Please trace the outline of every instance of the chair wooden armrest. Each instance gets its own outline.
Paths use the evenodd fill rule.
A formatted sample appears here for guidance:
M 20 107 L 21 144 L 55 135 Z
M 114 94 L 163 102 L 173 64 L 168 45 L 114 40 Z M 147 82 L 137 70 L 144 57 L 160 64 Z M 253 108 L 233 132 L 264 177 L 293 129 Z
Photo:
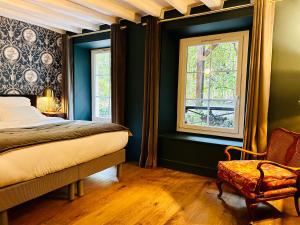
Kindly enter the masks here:
M 229 151 L 234 150 L 242 152 L 247 154 L 254 155 L 259 156 L 257 157 L 262 157 L 264 158 L 266 156 L 267 152 L 261 153 L 257 153 L 241 148 L 233 146 L 228 146 L 225 150 L 224 152 L 227 156 L 227 160 L 229 161 L 231 160 L 231 156 L 229 152 Z
M 291 167 L 280 164 L 275 162 L 269 161 L 262 161 L 258 163 L 257 168 L 259 170 L 260 174 L 260 178 L 258 180 L 255 191 L 257 194 L 261 194 L 262 193 L 260 189 L 263 182 L 264 176 L 264 172 L 262 166 L 262 165 L 267 164 L 273 165 L 290 171 L 298 174 L 299 171 L 300 173 L 300 168 L 298 167 Z

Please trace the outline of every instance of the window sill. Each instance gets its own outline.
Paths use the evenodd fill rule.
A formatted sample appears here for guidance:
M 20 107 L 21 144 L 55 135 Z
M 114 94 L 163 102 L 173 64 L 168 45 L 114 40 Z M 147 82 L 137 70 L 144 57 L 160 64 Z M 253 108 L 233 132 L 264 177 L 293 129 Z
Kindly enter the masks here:
M 167 133 L 163 134 L 159 134 L 159 138 L 163 138 L 170 139 L 187 141 L 203 143 L 219 145 L 226 146 L 230 146 L 243 147 L 243 142 L 240 138 L 240 140 L 234 139 L 236 140 L 232 140 L 220 137 L 212 136 L 200 136 L 191 134 L 177 133 Z

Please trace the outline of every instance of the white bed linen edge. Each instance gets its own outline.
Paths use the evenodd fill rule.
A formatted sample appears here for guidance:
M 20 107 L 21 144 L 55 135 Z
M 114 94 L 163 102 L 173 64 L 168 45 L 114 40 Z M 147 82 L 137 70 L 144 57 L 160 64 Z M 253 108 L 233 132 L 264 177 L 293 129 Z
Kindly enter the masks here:
M 109 154 L 122 149 L 127 145 L 128 139 L 128 131 L 119 131 L 117 132 L 113 132 L 105 133 L 69 140 L 60 141 L 32 146 L 11 151 L 0 154 L 0 188 L 17 183 L 26 181 L 49 174 L 86 162 L 104 155 Z M 47 121 L 36 121 L 31 123 L 32 126 L 41 125 L 47 123 L 57 122 L 62 120 L 58 118 L 51 118 Z M 30 124 L 27 122 L 23 124 L 5 124 L 6 128 L 25 127 Z M 4 125 L 0 123 L 0 129 L 3 129 Z
M 22 128 L 32 126 L 37 126 L 54 123 L 68 121 L 61 118 L 55 117 L 46 117 L 35 120 L 17 121 L 0 121 L 0 129 L 17 128 Z

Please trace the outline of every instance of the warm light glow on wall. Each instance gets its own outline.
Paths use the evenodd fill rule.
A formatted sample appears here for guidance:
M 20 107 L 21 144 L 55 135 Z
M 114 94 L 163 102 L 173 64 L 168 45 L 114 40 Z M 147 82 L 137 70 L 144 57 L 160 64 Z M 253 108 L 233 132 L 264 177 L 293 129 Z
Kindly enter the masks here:
M 57 104 L 54 98 L 48 97 L 38 97 L 37 100 L 37 108 L 42 112 L 52 112 L 57 111 Z

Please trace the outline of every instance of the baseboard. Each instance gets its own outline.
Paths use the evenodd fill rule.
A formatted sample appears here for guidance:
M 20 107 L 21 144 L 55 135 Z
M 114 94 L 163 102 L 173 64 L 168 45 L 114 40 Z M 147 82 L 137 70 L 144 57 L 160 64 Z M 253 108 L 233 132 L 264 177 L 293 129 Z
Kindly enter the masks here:
M 213 177 L 217 177 L 217 169 L 215 168 L 209 167 L 193 164 L 183 162 L 179 161 L 172 160 L 160 158 L 159 160 L 158 158 L 158 164 L 159 166 L 167 168 L 181 171 L 195 174 L 204 176 Z

